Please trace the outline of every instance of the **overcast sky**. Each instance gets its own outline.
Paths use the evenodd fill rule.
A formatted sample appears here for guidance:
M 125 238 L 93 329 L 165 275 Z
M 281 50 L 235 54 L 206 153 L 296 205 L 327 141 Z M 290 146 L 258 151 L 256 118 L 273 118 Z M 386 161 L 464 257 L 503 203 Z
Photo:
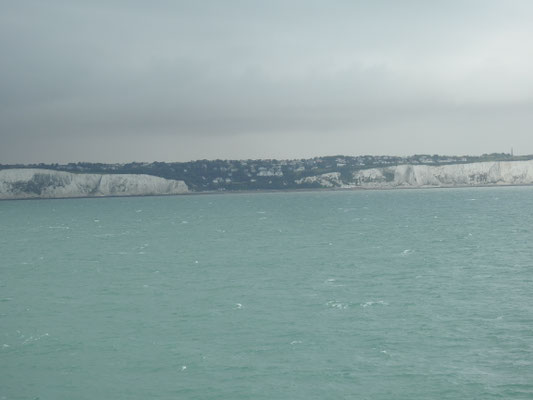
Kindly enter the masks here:
M 341 154 L 477 154 L 495 152 L 533 153 L 533 0 L 398 0 L 336 1 L 290 0 L 144 1 L 8 0 L 0 2 L 0 163 L 93 161 L 106 162 L 145 161 L 186 161 L 195 159 L 296 158 Z

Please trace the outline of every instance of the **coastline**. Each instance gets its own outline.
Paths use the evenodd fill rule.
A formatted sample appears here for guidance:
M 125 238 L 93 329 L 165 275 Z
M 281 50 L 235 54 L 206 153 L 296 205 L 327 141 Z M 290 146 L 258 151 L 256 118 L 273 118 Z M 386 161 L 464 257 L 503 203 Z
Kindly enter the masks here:
M 366 191 L 384 191 L 407 190 L 455 189 L 476 188 L 492 188 L 515 187 L 528 187 L 533 186 L 533 183 L 529 184 L 507 184 L 463 185 L 429 186 L 407 186 L 385 187 L 355 187 L 317 188 L 287 189 L 270 189 L 222 191 L 192 191 L 184 193 L 168 194 L 155 194 L 137 195 L 139 194 L 125 195 L 93 196 L 74 196 L 52 197 L 32 197 L 10 198 L 0 198 L 0 202 L 4 201 L 37 200 L 50 200 L 83 199 L 131 198 L 144 197 L 172 197 L 193 196 L 216 195 L 258 194 L 296 193 L 333 192 Z

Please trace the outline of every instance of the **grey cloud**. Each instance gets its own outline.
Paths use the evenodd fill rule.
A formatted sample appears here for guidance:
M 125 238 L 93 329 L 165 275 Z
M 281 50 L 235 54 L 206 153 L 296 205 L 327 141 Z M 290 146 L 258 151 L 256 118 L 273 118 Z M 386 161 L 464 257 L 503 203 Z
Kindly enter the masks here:
M 0 65 L 0 162 L 103 160 L 111 161 L 207 158 L 292 157 L 340 153 L 476 153 L 507 150 L 511 145 L 533 153 L 533 141 L 525 133 L 531 124 L 533 54 L 529 49 L 533 34 L 529 21 L 533 7 L 528 1 L 374 1 L 370 2 L 334 1 L 203 1 L 105 1 L 26 1 L 3 3 L 0 19 L 0 50 L 4 61 Z

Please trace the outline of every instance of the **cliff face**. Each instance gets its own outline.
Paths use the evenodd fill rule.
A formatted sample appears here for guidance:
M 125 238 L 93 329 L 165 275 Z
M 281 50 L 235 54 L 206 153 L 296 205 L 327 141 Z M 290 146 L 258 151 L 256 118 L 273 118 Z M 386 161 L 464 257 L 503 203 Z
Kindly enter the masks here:
M 533 184 L 533 160 L 526 161 L 505 161 L 483 162 L 464 164 L 451 164 L 438 166 L 422 165 L 401 165 L 378 168 L 364 169 L 353 172 L 350 180 L 341 180 L 340 173 L 329 173 L 308 177 L 295 181 L 296 184 L 311 183 L 316 183 L 325 188 L 383 188 L 406 187 L 443 187 L 489 185 L 518 185 Z
M 516 185 L 533 184 L 533 160 L 525 161 L 497 161 L 462 164 L 449 164 L 437 166 L 408 164 L 386 167 L 356 170 L 352 175 L 333 172 L 306 177 L 289 182 L 286 188 L 296 188 L 311 184 L 315 187 L 330 188 L 358 188 L 444 187 L 485 185 Z M 189 191 L 187 185 L 182 180 L 171 180 L 145 174 L 75 174 L 66 172 L 42 169 L 0 169 L 0 199 L 121 196 L 182 194 Z
M 311 183 L 309 184 L 318 183 L 322 187 L 329 188 L 342 186 L 343 183 L 340 177 L 341 174 L 338 172 L 331 172 L 333 173 L 328 173 L 315 176 L 312 176 L 301 179 L 295 181 L 296 184 Z
M 43 198 L 76 197 L 87 197 L 146 195 L 181 194 L 189 191 L 184 181 L 170 180 L 148 175 L 124 174 L 74 174 L 66 172 L 38 169 L 8 169 L 0 171 L 0 199 Z
M 430 187 L 453 186 L 496 185 L 533 184 L 533 161 L 504 161 L 500 162 L 486 162 L 437 166 L 417 165 L 402 165 L 390 167 L 361 170 L 353 173 L 353 181 L 347 186 L 354 187 Z

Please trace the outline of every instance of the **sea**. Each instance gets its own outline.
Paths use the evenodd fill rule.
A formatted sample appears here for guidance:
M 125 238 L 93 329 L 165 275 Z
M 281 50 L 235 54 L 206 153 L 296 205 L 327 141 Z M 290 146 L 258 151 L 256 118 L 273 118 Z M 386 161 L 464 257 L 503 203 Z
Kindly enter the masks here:
M 58 400 L 213 399 L 533 399 L 533 187 L 461 188 L 457 189 L 251 193 L 187 196 L 0 201 L 0 399 Z

